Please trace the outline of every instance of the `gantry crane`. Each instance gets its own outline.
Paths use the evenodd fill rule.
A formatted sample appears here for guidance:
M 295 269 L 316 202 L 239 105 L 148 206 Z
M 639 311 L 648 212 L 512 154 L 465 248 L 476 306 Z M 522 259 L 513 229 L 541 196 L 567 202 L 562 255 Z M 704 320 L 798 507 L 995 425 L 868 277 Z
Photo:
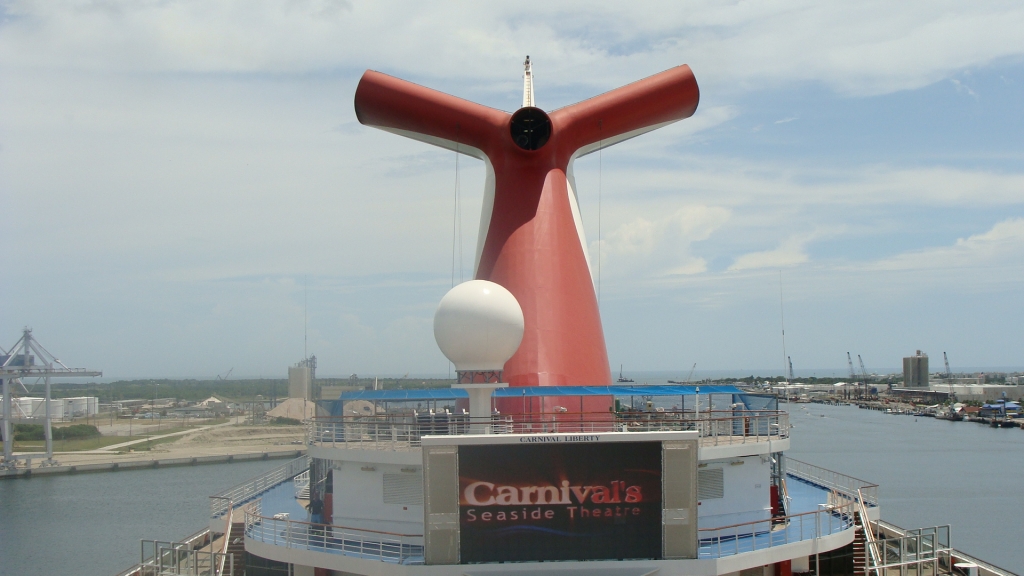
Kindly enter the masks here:
M 13 454 L 13 430 L 11 381 L 21 383 L 22 378 L 43 378 L 45 383 L 45 409 L 44 432 L 46 455 L 45 465 L 54 465 L 53 454 L 51 420 L 51 377 L 63 377 L 102 376 L 102 372 L 68 367 L 39 344 L 33 337 L 31 328 L 25 327 L 22 336 L 7 353 L 0 355 L 0 381 L 2 385 L 3 400 L 2 404 L 3 458 L 0 467 L 14 468 L 17 459 L 29 460 L 34 456 L 43 456 L 39 454 L 22 454 L 16 457 Z

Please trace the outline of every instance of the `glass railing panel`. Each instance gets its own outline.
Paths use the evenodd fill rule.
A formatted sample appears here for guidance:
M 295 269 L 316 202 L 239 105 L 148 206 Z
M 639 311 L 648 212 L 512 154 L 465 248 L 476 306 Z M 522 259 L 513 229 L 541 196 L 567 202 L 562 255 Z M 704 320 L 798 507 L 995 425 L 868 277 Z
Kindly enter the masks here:
M 432 435 L 495 434 L 525 434 L 571 432 L 639 432 L 697 430 L 707 445 L 761 441 L 788 437 L 789 424 L 788 415 L 783 412 L 767 414 L 763 412 L 738 414 L 733 411 L 714 411 L 697 414 L 681 412 L 634 412 L 617 414 L 599 413 L 559 413 L 506 417 L 471 418 L 463 414 L 429 414 L 315 418 L 307 427 L 307 441 L 311 444 L 333 446 L 347 446 L 355 444 L 362 448 L 401 450 L 419 447 L 421 437 Z

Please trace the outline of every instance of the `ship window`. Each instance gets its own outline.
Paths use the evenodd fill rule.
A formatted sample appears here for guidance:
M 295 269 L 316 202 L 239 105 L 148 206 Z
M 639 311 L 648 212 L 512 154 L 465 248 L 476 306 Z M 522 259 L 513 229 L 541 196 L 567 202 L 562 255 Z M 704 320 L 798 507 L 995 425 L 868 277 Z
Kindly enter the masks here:
M 722 468 L 709 468 L 698 470 L 698 500 L 719 499 L 724 497 L 724 472 Z
M 384 473 L 383 478 L 383 503 L 388 504 L 413 505 L 423 505 L 422 474 L 404 474 Z

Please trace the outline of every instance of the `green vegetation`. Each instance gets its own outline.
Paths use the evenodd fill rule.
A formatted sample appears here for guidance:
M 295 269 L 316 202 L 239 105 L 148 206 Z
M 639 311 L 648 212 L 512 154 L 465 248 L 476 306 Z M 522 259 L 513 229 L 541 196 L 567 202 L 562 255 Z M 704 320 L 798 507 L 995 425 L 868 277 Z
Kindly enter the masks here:
M 302 424 L 300 420 L 286 417 L 279 416 L 273 419 L 269 424 L 276 425 L 300 425 Z
M 54 440 L 54 450 L 60 452 L 70 452 L 77 451 L 94 450 L 121 443 L 131 439 L 126 437 L 104 436 L 90 438 L 67 440 Z M 41 450 L 45 448 L 45 441 L 16 441 L 14 445 L 15 450 Z
M 281 399 L 287 397 L 288 383 L 286 379 L 197 380 L 193 379 L 148 379 L 140 380 L 119 381 L 105 384 L 92 382 L 78 383 L 60 383 L 52 385 L 53 397 L 58 398 L 81 396 L 97 396 L 100 403 L 131 399 L 173 398 L 180 401 L 201 401 L 214 396 L 230 402 L 250 402 L 260 399 L 268 401 L 274 398 Z M 434 388 L 450 386 L 455 381 L 448 379 L 378 378 L 378 388 L 389 389 Z M 374 378 L 317 378 L 316 383 L 324 387 L 339 387 L 360 389 L 372 387 Z M 324 397 L 327 401 L 337 399 Z
M 96 426 L 81 424 L 75 424 L 75 425 L 60 427 L 53 427 L 51 430 L 53 440 L 84 439 L 102 436 Z M 14 424 L 14 441 L 45 441 L 44 429 L 44 425 L 28 424 Z

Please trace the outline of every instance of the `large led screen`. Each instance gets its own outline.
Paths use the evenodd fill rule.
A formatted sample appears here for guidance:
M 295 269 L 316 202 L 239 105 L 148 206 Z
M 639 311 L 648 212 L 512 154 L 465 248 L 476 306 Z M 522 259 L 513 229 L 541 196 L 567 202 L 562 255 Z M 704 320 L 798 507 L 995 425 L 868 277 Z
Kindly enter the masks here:
M 522 561 L 661 558 L 661 446 L 659 442 L 566 443 L 531 442 L 520 444 L 465 445 L 458 448 L 460 531 L 460 562 L 467 563 Z

